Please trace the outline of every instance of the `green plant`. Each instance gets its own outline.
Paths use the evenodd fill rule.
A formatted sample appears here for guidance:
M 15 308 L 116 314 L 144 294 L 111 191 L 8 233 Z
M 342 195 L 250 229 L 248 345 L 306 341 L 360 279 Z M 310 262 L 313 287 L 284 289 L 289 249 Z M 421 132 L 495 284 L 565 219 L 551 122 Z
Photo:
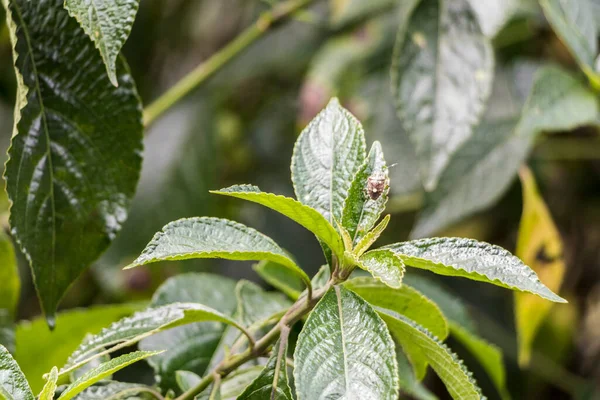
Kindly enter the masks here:
M 154 387 L 110 381 L 99 387 L 91 385 L 133 362 L 148 358 L 162 390 L 172 390 L 178 400 L 230 397 L 241 399 L 292 399 L 294 392 L 299 399 L 352 397 L 382 399 L 397 399 L 400 389 L 415 393 L 428 365 L 434 369 L 455 399 L 480 399 L 483 395 L 468 370 L 443 341 L 451 330 L 477 354 L 481 355 L 500 394 L 505 395 L 503 368 L 496 349 L 480 339 L 415 288 L 403 282 L 406 267 L 424 269 L 438 274 L 467 278 L 533 294 L 553 302 L 565 302 L 541 283 L 529 267 L 503 248 L 469 239 L 451 238 L 422 239 L 371 249 L 390 221 L 389 215 L 380 220 L 388 199 L 388 170 L 380 144 L 375 141 L 368 154 L 362 125 L 335 99 L 308 125 L 297 140 L 291 164 L 292 179 L 298 200 L 265 192 L 253 185 L 236 185 L 213 193 L 258 203 L 284 215 L 310 230 L 321 243 L 327 263 L 312 280 L 272 239 L 247 226 L 224 219 L 204 217 L 183 219 L 172 222 L 159 231 L 129 268 L 160 261 L 205 258 L 260 261 L 256 269 L 265 279 L 288 295 L 266 292 L 244 280 L 234 286 L 238 304 L 231 293 L 234 285 L 217 276 L 185 275 L 173 278 L 157 290 L 150 307 L 114 323 L 98 333 L 85 339 L 60 370 L 53 368 L 39 397 L 51 399 L 57 384 L 71 382 L 58 399 L 107 397 L 120 398 L 134 393 L 163 398 Z M 20 384 L 12 388 L 8 398 L 34 399 L 29 387 L 8 352 L 2 352 L 2 362 Z M 141 351 L 102 361 L 103 357 L 139 342 Z M 303 325 L 296 344 L 290 343 L 290 333 L 299 323 Z M 293 369 L 294 389 L 289 386 L 288 369 Z M 256 366 L 252 362 L 267 357 L 266 364 Z M 302 293 L 298 281 L 306 288 Z

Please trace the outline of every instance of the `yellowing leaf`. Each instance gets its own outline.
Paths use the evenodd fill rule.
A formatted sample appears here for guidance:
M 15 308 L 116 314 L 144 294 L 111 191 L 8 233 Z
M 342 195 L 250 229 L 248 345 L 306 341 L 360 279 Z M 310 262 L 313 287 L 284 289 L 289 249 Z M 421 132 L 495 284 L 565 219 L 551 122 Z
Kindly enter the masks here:
M 523 189 L 523 211 L 520 224 L 516 254 L 537 273 L 540 280 L 552 291 L 557 292 L 562 282 L 565 269 L 562 240 L 548 209 L 537 188 L 533 174 L 528 168 L 524 167 L 520 171 L 520 177 Z M 519 362 L 521 366 L 527 365 L 530 359 L 532 344 L 538 329 L 552 307 L 552 303 L 532 294 L 524 293 L 515 293 L 515 313 L 519 347 Z

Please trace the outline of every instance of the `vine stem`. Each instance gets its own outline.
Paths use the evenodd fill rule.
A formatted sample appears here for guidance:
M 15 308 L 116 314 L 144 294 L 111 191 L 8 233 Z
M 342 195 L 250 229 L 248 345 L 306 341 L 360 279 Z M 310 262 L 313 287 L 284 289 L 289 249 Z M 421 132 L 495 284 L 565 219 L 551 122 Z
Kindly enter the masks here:
M 231 42 L 193 70 L 153 102 L 144 109 L 143 118 L 145 127 L 149 126 L 166 111 L 200 85 L 225 65 L 273 27 L 314 1 L 315 0 L 288 0 L 275 6 L 270 10 L 262 13 L 258 20 L 244 31 Z
M 279 338 L 281 333 L 287 331 L 296 322 L 313 309 L 316 304 L 324 295 L 336 282 L 330 280 L 324 287 L 315 291 L 308 302 L 303 296 L 295 302 L 277 324 L 272 329 L 256 342 L 254 348 L 249 348 L 241 353 L 233 355 L 225 359 L 211 371 L 195 386 L 191 388 L 174 400 L 191 400 L 206 388 L 214 381 L 216 376 L 224 377 L 246 362 L 260 356 L 267 351 L 270 346 Z

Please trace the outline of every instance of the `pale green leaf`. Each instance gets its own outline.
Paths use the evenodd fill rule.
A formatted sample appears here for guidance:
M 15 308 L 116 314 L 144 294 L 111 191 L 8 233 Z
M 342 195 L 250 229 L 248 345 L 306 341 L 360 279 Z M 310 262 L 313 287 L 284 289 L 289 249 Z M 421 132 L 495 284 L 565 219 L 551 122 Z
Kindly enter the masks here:
M 366 147 L 363 129 L 359 121 L 348 111 L 341 106 L 338 100 L 334 98 L 329 103 L 325 109 L 319 113 L 301 133 L 295 145 L 291 163 L 292 179 L 297 199 L 302 203 L 315 209 L 320 213 L 331 223 L 335 220 L 341 221 L 344 203 L 354 177 L 366 158 Z
M 459 298 L 450 293 L 443 287 L 426 278 L 418 276 L 409 273 L 405 278 L 406 283 L 415 287 L 436 303 L 442 310 L 444 316 L 448 319 L 451 335 L 463 345 L 476 359 L 484 369 L 491 379 L 502 399 L 507 400 L 511 398 L 506 385 L 506 376 L 501 349 L 481 338 L 477 334 L 475 323 L 470 316 L 466 306 Z
M 6 400 L 35 400 L 34 396 L 28 383 L 19 366 L 5 347 L 0 344 L 0 397 L 2 397 Z
M 153 399 L 162 400 L 162 397 L 158 397 L 156 391 L 152 388 L 148 386 L 136 383 L 130 383 L 111 381 L 106 382 L 100 382 L 93 386 L 87 388 L 75 396 L 75 400 L 149 400 Z
M 251 325 L 286 309 L 292 305 L 291 301 L 281 293 L 273 292 L 267 292 L 254 283 L 244 280 L 240 280 L 236 287 L 236 295 L 238 299 L 238 311 L 237 313 L 239 320 L 247 326 Z
M 355 176 L 344 203 L 342 222 L 342 226 L 347 230 L 351 237 L 353 244 L 357 244 L 373 227 L 385 209 L 388 198 L 389 186 L 389 182 L 388 169 L 383 154 L 380 142 L 374 142 L 365 162 Z M 369 186 L 369 179 L 374 180 L 374 179 L 381 180 L 383 184 L 380 192 L 374 194 L 377 199 L 373 199 L 368 192 Z
M 217 191 L 212 191 L 212 193 L 234 197 L 254 202 L 263 205 L 276 211 L 284 215 L 298 223 L 313 233 L 321 240 L 330 247 L 335 254 L 339 255 L 343 254 L 344 247 L 339 235 L 331 223 L 318 212 L 314 209 L 294 199 L 269 193 L 261 192 L 258 187 L 251 185 L 237 185 Z
M 444 316 L 436 304 L 431 301 L 414 289 L 404 284 L 398 289 L 394 289 L 386 286 L 369 278 L 356 278 L 347 282 L 345 286 L 352 290 L 378 309 L 387 309 L 403 315 L 427 329 L 434 335 L 442 340 L 448 336 L 448 326 Z M 427 362 L 424 358 L 420 357 L 418 353 L 414 356 L 411 348 L 404 351 L 411 357 L 413 364 L 414 372 L 416 379 L 421 380 L 425 375 L 427 366 Z
M 54 325 L 55 311 L 63 295 L 76 278 L 109 246 L 123 224 L 139 178 L 143 132 L 141 106 L 134 82 L 123 59 L 118 60 L 117 76 L 122 86 L 115 88 L 105 74 L 102 59 L 75 19 L 71 18 L 63 6 L 63 0 L 2 0 L 7 7 L 18 86 L 15 126 L 5 173 L 7 191 L 11 201 L 10 222 L 12 233 L 32 267 L 36 289 L 49 324 Z
M 62 393 L 59 398 L 59 400 L 67 400 L 71 399 L 80 392 L 106 377 L 140 360 L 150 357 L 159 353 L 160 352 L 150 352 L 136 351 L 138 352 L 129 353 L 113 359 L 88 372 L 69 385 Z
M 261 373 L 244 391 L 237 399 L 240 400 L 261 400 L 265 399 L 276 400 L 294 400 L 288 382 L 286 356 L 287 358 L 287 336 L 284 342 L 280 339 L 273 347 L 273 353 Z
M 298 278 L 296 274 L 291 274 L 289 270 L 279 264 L 268 261 L 262 261 L 254 265 L 253 269 L 257 272 L 259 276 L 269 284 L 284 293 L 293 300 L 298 299 L 305 286 L 302 280 Z
M 202 376 L 205 373 L 225 331 L 224 325 L 216 322 L 200 322 L 188 324 L 155 334 L 142 340 L 139 345 L 141 350 L 153 350 L 168 349 L 168 351 L 149 359 L 148 362 L 153 369 L 162 389 L 177 389 L 177 370 L 186 370 Z M 234 315 L 237 304 L 234 294 L 236 282 L 230 279 L 213 274 L 203 273 L 187 273 L 175 276 L 164 282 L 154 293 L 151 305 L 155 307 L 159 307 L 174 303 L 181 302 L 204 304 L 228 316 Z M 233 334 L 238 335 L 240 331 L 232 327 Z
M 211 308 L 195 303 L 174 303 L 138 312 L 131 316 L 123 319 L 102 330 L 99 334 L 87 337 L 70 357 L 67 363 L 60 372 L 63 375 L 99 356 L 136 343 L 142 339 L 167 329 L 195 322 L 208 321 L 215 321 L 227 323 L 243 331 L 245 329 L 231 318 Z M 106 352 L 101 350 L 107 348 Z
M 494 59 L 491 43 L 484 35 L 468 0 L 445 1 L 439 0 L 422 0 L 412 11 L 408 25 L 400 29 L 394 55 L 392 70 L 392 86 L 400 118 L 415 147 L 425 188 L 430 191 L 435 189 L 442 173 L 450 161 L 451 157 L 472 134 L 472 128 L 478 123 L 491 89 Z
M 515 290 L 532 293 L 551 301 L 558 302 L 566 302 L 564 299 L 554 293 L 541 282 L 535 272 L 518 258 L 499 246 L 464 238 L 431 238 L 399 243 L 383 247 L 393 251 L 404 261 L 405 265 L 416 268 L 425 269 L 441 275 L 462 277 L 493 284 Z
M 388 214 L 382 220 L 379 224 L 365 235 L 356 245 L 353 251 L 355 255 L 360 256 L 373 245 L 386 228 L 388 224 L 390 219 L 390 215 Z
M 128 268 L 166 260 L 181 260 L 199 258 L 221 258 L 235 260 L 269 260 L 283 265 L 300 276 L 307 281 L 310 281 L 307 276 L 295 263 L 273 240 L 261 233 L 242 224 L 230 220 L 208 217 L 197 217 L 177 220 L 166 225 L 161 232 L 157 233 L 141 254 Z
M 70 15 L 77 20 L 85 32 L 94 42 L 102 57 L 109 77 L 114 86 L 118 86 L 116 71 L 116 61 L 120 51 L 131 31 L 139 5 L 139 0 L 64 0 L 64 5 Z
M 178 386 L 181 391 L 185 392 L 195 386 L 200 382 L 202 378 L 193 372 L 189 371 L 181 370 L 175 371 L 175 378 Z
M 362 399 L 395 400 L 398 396 L 398 372 L 395 357 L 395 346 L 384 323 L 374 310 L 362 298 L 343 287 L 335 286 L 319 302 L 308 318 L 299 337 L 294 356 L 294 376 L 298 398 L 303 400 L 325 398 L 350 398 L 360 395 Z
M 559 37 L 571 52 L 577 62 L 586 74 L 595 82 L 600 83 L 600 77 L 594 72 L 595 68 L 595 60 L 598 54 L 598 38 L 600 31 L 594 8 L 594 0 L 540 0 L 540 4 L 545 15 L 553 29 Z
M 380 311 L 380 315 L 386 323 L 395 340 L 399 342 L 405 351 L 410 350 L 411 354 L 417 354 L 428 362 L 443 382 L 453 398 L 459 400 L 480 400 L 484 398 L 472 375 L 464 366 L 461 360 L 433 335 L 424 328 L 403 316 L 389 311 Z
M 528 168 L 524 167 L 520 170 L 523 198 L 523 207 L 517 243 L 516 254 L 536 271 L 541 281 L 552 290 L 558 292 L 561 286 L 566 269 L 562 239 L 543 198 L 538 191 L 534 176 Z M 530 360 L 535 336 L 554 305 L 528 293 L 515 293 L 515 300 L 514 304 L 519 360 L 520 366 L 526 366 Z
M 400 383 L 400 389 L 401 393 L 406 393 L 417 400 L 438 400 L 438 398 L 429 391 L 416 377 L 409 359 L 403 351 L 400 345 L 396 345 L 396 356 L 398 364 Z
M 130 315 L 144 306 L 143 304 L 121 304 L 123 305 L 95 306 L 84 309 L 75 309 L 61 312 L 57 314 L 57 327 L 51 332 L 43 318 L 37 318 L 31 321 L 22 321 L 17 325 L 16 334 L 16 347 L 15 358 L 21 367 L 34 392 L 39 392 L 44 384 L 42 376 L 54 366 L 61 366 L 65 364 L 71 354 L 88 334 L 96 334 L 111 323 Z
M 55 391 L 57 387 L 58 371 L 57 367 L 53 367 L 50 372 L 48 377 L 46 378 L 46 382 L 42 390 L 38 396 L 38 400 L 53 400 Z
M 376 278 L 389 287 L 397 289 L 401 287 L 403 275 L 404 275 L 405 267 L 402 259 L 390 250 L 382 250 L 378 249 L 369 251 L 362 255 L 359 259 L 358 267 L 369 272 Z
M 15 324 L 12 316 L 10 312 L 6 309 L 0 309 L 0 345 L 6 347 L 10 352 L 14 354 L 15 350 Z
M 395 0 L 372 0 L 368 1 L 360 0 L 330 0 L 330 22 L 332 26 L 337 28 L 353 21 L 366 18 L 375 13 L 380 12 L 395 5 Z
M 2 282 L 2 296 L 0 296 L 0 309 L 4 309 L 7 310 L 10 316 L 14 316 L 19 300 L 21 286 L 17 262 L 12 242 L 9 236 L 5 233 L 3 229 L 0 229 L 0 282 Z
M 517 10 L 520 4 L 521 0 L 469 0 L 472 8 L 479 22 L 482 32 L 487 36 L 493 38 L 503 27 L 510 19 Z
M 260 375 L 263 370 L 263 366 L 255 366 L 247 368 L 239 369 L 229 375 L 222 381 L 221 388 L 221 394 L 224 399 L 230 399 L 235 398 L 241 394 L 249 384 Z
M 469 215 L 487 208 L 498 200 L 507 189 L 516 176 L 518 169 L 527 157 L 534 139 L 542 131 L 554 131 L 567 130 L 593 123 L 600 113 L 599 99 L 592 91 L 564 70 L 554 67 L 544 67 L 536 72 L 532 89 L 519 121 L 513 119 L 484 123 L 477 128 L 473 136 L 455 155 L 444 173 L 436 190 L 426 195 L 425 206 L 412 233 L 412 237 L 421 237 L 430 236 Z

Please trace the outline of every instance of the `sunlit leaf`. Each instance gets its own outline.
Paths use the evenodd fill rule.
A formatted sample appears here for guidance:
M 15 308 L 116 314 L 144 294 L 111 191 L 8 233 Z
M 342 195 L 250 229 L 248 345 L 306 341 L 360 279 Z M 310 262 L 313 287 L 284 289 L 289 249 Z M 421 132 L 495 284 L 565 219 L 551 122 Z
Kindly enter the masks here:
M 564 299 L 554 293 L 541 282 L 535 272 L 518 258 L 499 246 L 464 238 L 431 238 L 399 243 L 383 247 L 392 250 L 404 261 L 405 265 L 416 268 L 425 269 L 441 275 L 462 277 L 484 282 L 515 290 L 532 293 L 551 301 L 558 302 L 566 302 Z
M 421 0 L 413 9 L 406 27 L 401 23 L 392 69 L 392 86 L 400 118 L 415 147 L 425 188 L 430 191 L 436 188 L 443 171 L 449 163 L 453 154 L 471 137 L 473 130 L 484 110 L 485 103 L 491 91 L 494 59 L 491 43 L 484 35 L 468 0 L 445 1 L 439 0 Z
M 38 396 L 38 400 L 53 400 L 55 391 L 57 387 L 58 371 L 57 367 L 53 367 L 48 376 L 46 380 L 46 383 Z
M 19 299 L 21 286 L 17 262 L 12 242 L 2 229 L 0 229 L 0 282 L 2 282 L 2 294 L 0 297 L 0 309 L 4 309 L 7 310 L 10 316 L 14 316 Z
M 100 382 L 84 390 L 77 395 L 76 400 L 119 400 L 123 399 L 142 400 L 162 400 L 162 397 L 158 397 L 156 391 L 152 388 L 143 384 L 109 381 L 104 383 Z
M 6 348 L 0 344 L 0 396 L 8 400 L 35 400 L 34 396 L 28 384 L 26 379 L 18 365 Z
M 384 323 L 371 306 L 354 293 L 344 288 L 336 286 L 323 297 L 311 313 L 299 337 L 294 356 L 294 373 L 296 389 L 298 397 L 304 399 L 333 398 L 353 397 L 359 395 L 366 399 L 395 400 L 398 396 L 398 375 L 394 344 Z
M 296 300 L 302 292 L 304 288 L 304 284 L 302 280 L 297 277 L 297 275 L 290 273 L 289 270 L 279 264 L 268 261 L 262 261 L 256 264 L 253 268 L 263 280 L 264 280 L 272 286 L 284 293 L 293 300 Z
M 320 112 L 302 132 L 299 137 L 294 148 L 291 167 L 293 184 L 297 198 L 300 202 L 318 210 L 331 224 L 335 220 L 341 221 L 344 203 L 354 177 L 366 158 L 366 147 L 363 129 L 359 121 L 348 111 L 341 106 L 338 100 L 333 98 L 324 110 Z
M 376 278 L 391 288 L 400 288 L 405 268 L 402 259 L 390 250 L 375 249 L 367 252 L 360 257 L 358 265 L 361 268 L 371 273 Z
M 549 211 L 537 188 L 534 177 L 530 170 L 524 167 L 520 170 L 520 175 L 523 192 L 523 211 L 519 231 L 516 254 L 536 271 L 541 280 L 547 287 L 556 292 L 559 290 L 565 273 L 565 267 L 562 240 Z M 533 342 L 540 326 L 552 308 L 552 304 L 532 295 L 523 293 L 515 293 L 515 309 L 516 325 L 519 348 L 519 363 L 524 366 L 529 363 Z
M 18 82 L 15 127 L 5 173 L 8 194 L 11 201 L 10 222 L 12 233 L 31 265 L 42 308 L 50 325 L 54 325 L 54 314 L 60 300 L 73 281 L 105 250 L 116 235 L 125 219 L 140 174 L 143 127 L 140 102 L 131 76 L 123 59 L 118 60 L 116 71 L 121 87 L 115 88 L 107 78 L 101 57 L 78 24 L 63 7 L 63 0 L 3 0 L 7 6 Z

